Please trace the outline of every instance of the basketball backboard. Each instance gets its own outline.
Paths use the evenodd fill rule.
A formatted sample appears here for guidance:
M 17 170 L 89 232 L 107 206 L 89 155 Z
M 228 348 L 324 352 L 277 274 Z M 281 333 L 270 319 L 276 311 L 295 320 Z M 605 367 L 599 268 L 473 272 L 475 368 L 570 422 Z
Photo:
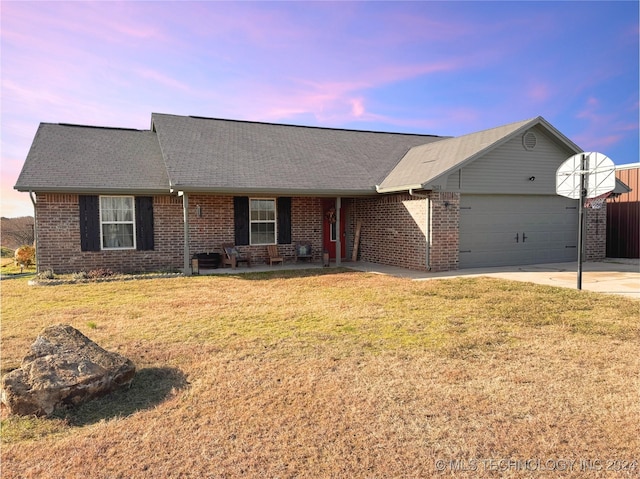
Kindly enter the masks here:
M 581 176 L 586 174 L 585 183 L 586 193 L 585 198 L 593 198 L 612 191 L 615 187 L 615 165 L 608 157 L 601 153 L 595 152 L 587 152 L 574 155 L 561 164 L 556 173 L 556 194 L 573 199 L 581 199 Z M 585 170 L 582 169 L 582 160 L 584 154 L 585 156 Z

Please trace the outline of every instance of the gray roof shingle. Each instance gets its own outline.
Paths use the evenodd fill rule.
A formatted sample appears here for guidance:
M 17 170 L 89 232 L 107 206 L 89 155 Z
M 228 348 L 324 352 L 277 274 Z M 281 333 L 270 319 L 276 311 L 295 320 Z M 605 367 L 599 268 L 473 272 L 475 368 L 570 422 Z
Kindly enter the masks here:
M 146 131 L 46 123 L 41 123 L 38 129 L 15 188 L 20 191 L 82 192 L 157 193 L 168 191 L 169 183 L 156 135 L 150 131 Z
M 406 190 L 410 188 L 429 188 L 429 183 L 478 158 L 520 132 L 539 124 L 553 133 L 558 140 L 577 152 L 581 150 L 541 117 L 453 138 L 425 135 L 349 130 L 193 117 L 153 113 L 151 131 L 41 123 L 15 188 L 21 191 L 30 191 L 158 194 L 178 191 L 227 194 L 358 195 Z
M 180 116 L 154 113 L 152 118 L 173 188 L 178 190 L 212 192 L 272 192 L 298 194 L 328 194 L 338 192 L 353 194 L 372 194 L 376 185 L 382 180 L 411 147 L 442 140 L 441 136 L 389 133 L 309 127 Z

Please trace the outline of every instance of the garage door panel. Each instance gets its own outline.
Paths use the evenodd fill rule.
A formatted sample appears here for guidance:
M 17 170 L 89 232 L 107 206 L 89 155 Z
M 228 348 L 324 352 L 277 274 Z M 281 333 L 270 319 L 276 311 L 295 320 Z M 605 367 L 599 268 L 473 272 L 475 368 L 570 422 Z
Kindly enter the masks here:
M 577 256 L 577 211 L 575 201 L 555 195 L 544 196 L 522 195 L 462 195 L 460 213 L 460 267 L 502 266 L 551 262 L 575 261 Z

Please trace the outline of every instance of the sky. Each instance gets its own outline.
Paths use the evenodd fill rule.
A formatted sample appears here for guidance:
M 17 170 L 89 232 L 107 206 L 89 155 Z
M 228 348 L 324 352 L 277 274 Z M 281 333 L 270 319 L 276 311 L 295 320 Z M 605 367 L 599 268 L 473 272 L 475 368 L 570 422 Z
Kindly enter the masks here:
M 639 162 L 639 7 L 637 1 L 535 1 L 291 2 L 180 2 L 158 1 L 35 2 L 0 1 L 0 138 L 0 215 L 6 217 L 34 215 L 29 195 L 13 189 L 40 122 L 150 129 L 151 112 L 315 126 L 455 136 L 541 116 L 584 150 L 601 152 L 618 164 Z

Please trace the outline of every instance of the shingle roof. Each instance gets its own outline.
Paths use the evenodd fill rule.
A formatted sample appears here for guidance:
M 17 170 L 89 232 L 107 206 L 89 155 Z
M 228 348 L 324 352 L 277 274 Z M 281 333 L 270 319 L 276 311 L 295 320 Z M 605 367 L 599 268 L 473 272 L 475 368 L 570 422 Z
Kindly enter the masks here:
M 457 137 L 450 138 L 442 141 L 414 147 L 407 153 L 378 187 L 379 192 L 401 191 L 411 188 L 428 188 L 429 184 L 438 178 L 460 168 L 497 147 L 517 134 L 540 124 L 553 132 L 558 139 L 577 152 L 582 151 L 578 146 L 574 144 L 541 117 L 518 122 Z
M 175 190 L 214 192 L 272 192 L 297 194 L 370 194 L 375 192 L 374 186 L 382 180 L 411 147 L 442 140 L 441 136 L 389 133 L 309 127 L 180 116 L 153 113 L 152 124 L 157 134 L 172 185 Z
M 425 135 L 349 130 L 193 117 L 153 113 L 152 130 L 146 131 L 44 123 L 40 125 L 15 188 L 21 191 L 156 193 L 175 191 L 233 194 L 357 195 L 429 188 L 430 183 L 482 156 L 517 134 L 537 125 L 547 128 L 556 139 L 577 152 L 582 150 L 540 117 L 453 138 Z
M 136 130 L 42 123 L 36 134 L 15 188 L 20 191 L 85 192 L 144 192 L 153 193 L 168 192 L 169 183 L 156 136 L 153 132 Z

